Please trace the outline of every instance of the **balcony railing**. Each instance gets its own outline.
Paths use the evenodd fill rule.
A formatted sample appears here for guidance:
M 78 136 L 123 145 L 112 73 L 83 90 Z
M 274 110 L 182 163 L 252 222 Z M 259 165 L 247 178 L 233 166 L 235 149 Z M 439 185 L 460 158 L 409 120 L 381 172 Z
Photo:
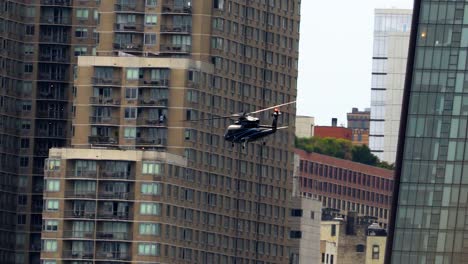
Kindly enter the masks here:
M 158 118 L 154 118 L 150 117 L 140 116 L 137 121 L 137 125 L 140 126 L 145 126 L 158 127 L 165 128 L 167 125 L 167 120 L 161 120 Z
M 100 144 L 113 145 L 117 145 L 119 140 L 113 137 L 103 136 L 89 136 L 89 143 L 92 144 Z
M 64 194 L 66 195 L 65 198 L 85 198 L 92 199 L 96 198 L 96 193 L 94 192 L 84 192 L 72 191 L 68 191 Z
M 163 146 L 167 145 L 167 139 L 165 138 L 147 138 L 141 137 L 136 139 L 136 145 L 145 145 L 152 146 L 150 145 L 159 146 Z
M 93 239 L 94 235 L 94 231 L 82 231 L 68 230 L 64 230 L 63 233 L 64 238 L 82 238 Z
M 119 124 L 119 120 L 118 118 L 102 116 L 91 116 L 89 120 L 90 124 L 94 124 L 111 125 L 117 125 Z
M 80 259 L 93 259 L 94 257 L 94 253 L 90 251 L 78 251 L 74 250 L 76 251 L 64 251 L 63 254 L 63 258 Z
M 45 42 L 58 43 L 65 44 L 70 42 L 70 38 L 66 36 L 61 36 L 55 35 L 49 36 L 51 35 L 40 35 L 39 39 L 41 42 Z
M 49 5 L 66 6 L 71 6 L 71 4 L 72 0 L 41 0 L 41 5 Z
M 40 54 L 39 57 L 39 61 L 52 62 L 70 63 L 70 58 L 65 56 L 57 56 L 49 54 Z
M 42 130 L 38 130 L 36 134 L 37 136 L 42 137 L 60 138 L 65 137 L 65 133 L 63 132 L 59 132 L 61 133 L 54 131 Z
M 38 99 L 49 100 L 60 100 L 64 101 L 67 100 L 66 95 L 57 93 L 47 92 L 38 92 L 38 96 L 37 94 Z
M 144 30 L 144 25 L 141 23 L 115 23 L 114 26 L 115 31 L 134 32 L 143 32 Z
M 99 96 L 100 97 L 90 97 L 90 104 L 108 105 L 120 105 L 121 103 L 121 102 L 120 98 L 107 97 L 103 97 Z
M 41 23 L 48 24 L 69 25 L 71 25 L 71 21 L 70 17 L 48 16 L 41 16 L 40 21 Z
M 102 231 L 97 231 L 96 233 L 96 237 L 97 239 L 110 240 L 131 240 L 132 238 L 131 234 L 128 232 L 120 232 Z
M 130 254 L 125 252 L 114 252 L 98 251 L 96 254 L 96 259 L 100 259 L 117 260 L 130 260 Z
M 103 170 L 105 171 L 101 171 L 100 178 L 107 179 L 132 179 L 133 177 L 133 175 L 128 171 L 113 171 Z
M 114 50 L 115 49 L 123 50 L 134 51 L 141 51 L 142 47 L 143 47 L 142 44 L 136 43 L 113 43 Z
M 144 98 L 139 100 L 139 104 L 144 106 L 167 107 L 168 105 L 168 99 L 156 99 L 148 98 L 144 96 L 141 96 Z
M 83 211 L 69 210 L 65 210 L 64 213 L 64 217 L 67 218 L 72 218 L 89 219 L 94 219 L 96 215 L 94 211 Z
M 174 0 L 167 0 L 163 2 L 162 7 L 162 13 L 165 14 L 191 14 L 192 12 L 192 7 L 187 5 L 176 5 L 174 2 Z
M 96 85 L 117 85 L 117 86 L 121 85 L 121 81 L 119 78 L 103 77 L 93 77 L 92 80 L 93 84 Z
M 143 4 L 139 4 L 139 2 L 145 3 L 142 1 L 136 1 L 133 3 L 118 3 L 114 5 L 115 9 L 115 11 L 122 12 L 144 12 L 144 8 Z
M 167 79 L 143 79 L 140 84 L 141 85 L 149 86 L 162 87 L 168 87 L 169 85 L 169 80 Z
M 121 212 L 113 212 L 115 213 L 107 212 L 98 212 L 98 219 L 109 219 L 122 220 L 126 220 L 130 219 L 130 215 L 129 213 Z
M 191 45 L 173 44 L 161 44 L 160 49 L 161 52 L 166 53 L 190 53 L 191 51 Z
M 89 170 L 90 171 L 80 170 L 70 170 L 66 172 L 66 177 L 69 178 L 82 178 L 93 179 L 97 177 L 97 171 L 93 171 Z
M 57 119 L 66 119 L 66 116 L 64 112 L 50 111 L 38 111 L 37 113 L 37 117 L 40 118 Z
M 99 192 L 99 196 L 98 194 L 99 199 L 113 199 L 128 200 L 133 198 L 133 193 L 125 192 L 115 192 L 117 193 L 111 192 Z
M 190 34 L 192 30 L 192 26 L 190 25 L 161 25 L 160 30 L 161 33 L 187 34 Z

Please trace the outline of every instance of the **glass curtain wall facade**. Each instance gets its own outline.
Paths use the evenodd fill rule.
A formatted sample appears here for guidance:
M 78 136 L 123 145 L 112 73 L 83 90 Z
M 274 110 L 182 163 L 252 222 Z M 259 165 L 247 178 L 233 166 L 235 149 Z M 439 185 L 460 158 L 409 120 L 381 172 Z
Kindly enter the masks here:
M 411 17 L 412 10 L 398 9 L 375 9 L 375 16 L 373 58 L 371 96 L 371 117 L 370 122 L 369 145 L 372 152 L 381 159 L 390 163 L 394 163 L 396 154 L 396 148 L 398 136 L 404 80 L 405 75 Z
M 405 87 L 403 109 L 397 160 L 397 182 L 391 226 L 393 237 L 389 237 L 391 253 L 387 255 L 387 263 L 415 264 L 424 263 L 468 263 L 468 166 L 466 162 L 468 155 L 467 129 L 468 115 L 467 51 L 468 43 L 468 2 L 415 1 L 407 77 Z

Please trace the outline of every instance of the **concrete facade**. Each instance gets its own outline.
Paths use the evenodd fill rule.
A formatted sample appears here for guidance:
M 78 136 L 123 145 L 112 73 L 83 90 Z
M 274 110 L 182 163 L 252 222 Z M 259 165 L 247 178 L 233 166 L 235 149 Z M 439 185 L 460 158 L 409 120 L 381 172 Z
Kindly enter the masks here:
M 314 135 L 315 118 L 310 116 L 296 116 L 296 120 L 295 127 L 296 125 L 295 132 L 296 137 L 303 137 L 307 138 L 315 136 Z

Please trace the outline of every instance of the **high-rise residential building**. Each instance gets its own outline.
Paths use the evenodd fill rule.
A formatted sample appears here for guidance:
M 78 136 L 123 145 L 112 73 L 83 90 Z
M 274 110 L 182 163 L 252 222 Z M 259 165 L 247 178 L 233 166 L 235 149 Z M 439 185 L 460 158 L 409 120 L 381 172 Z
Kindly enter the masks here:
M 466 151 L 467 139 L 468 87 L 466 72 L 468 68 L 466 63 L 468 42 L 468 4 L 464 2 L 436 2 L 416 0 L 415 3 L 409 50 L 407 76 L 405 85 L 400 134 L 397 157 L 395 194 L 389 235 L 389 248 L 386 263 L 416 264 L 425 263 L 468 263 L 468 223 L 467 219 L 468 205 L 468 168 L 466 162 L 468 158 Z
M 387 227 L 389 216 L 394 182 L 393 179 L 393 171 L 333 157 L 315 153 L 310 153 L 296 148 L 295 152 L 298 156 L 300 160 L 297 176 L 299 177 L 299 189 L 302 196 L 310 197 L 314 197 L 322 202 L 322 208 L 329 208 L 337 210 L 341 215 L 345 215 L 349 212 L 356 212 L 358 217 L 367 217 L 378 223 L 383 227 Z
M 369 147 L 374 155 L 375 155 L 381 160 L 390 163 L 395 163 L 396 151 L 400 121 L 404 79 L 405 81 L 406 66 L 412 11 L 403 9 L 375 9 L 375 16 L 373 58 L 371 92 L 371 109 L 369 141 Z
M 370 112 L 370 108 L 367 108 L 360 112 L 358 108 L 352 108 L 352 111 L 349 113 L 347 113 L 347 127 L 352 130 L 352 141 L 353 145 L 369 145 L 369 134 Z
M 1 58 L 0 73 L 0 176 L 1 185 L 0 192 L 2 205 L 0 211 L 0 263 L 39 263 L 41 245 L 43 173 L 44 160 L 48 155 L 49 148 L 66 146 L 71 136 L 70 114 L 72 106 L 70 102 L 72 93 L 74 66 L 77 55 L 91 55 L 98 40 L 94 30 L 98 21 L 97 7 L 100 1 L 43 0 L 19 1 L 2 0 L 0 15 Z
M 311 116 L 296 116 L 296 120 L 295 125 L 296 127 L 295 132 L 295 136 L 298 137 L 303 137 L 307 138 L 312 137 L 314 136 L 314 132 L 315 118 Z
M 110 0 L 101 2 L 98 8 L 99 23 L 97 30 L 99 41 L 95 56 L 79 57 L 75 77 L 72 108 L 71 143 L 69 147 L 51 149 L 45 167 L 45 181 L 41 260 L 46 264 L 65 263 L 242 263 L 290 263 L 294 258 L 294 233 L 290 232 L 290 200 L 292 188 L 295 107 L 290 105 L 281 109 L 280 123 L 291 127 L 266 138 L 266 144 L 250 143 L 244 149 L 223 140 L 224 131 L 230 121 L 218 117 L 240 112 L 250 112 L 261 108 L 295 100 L 296 90 L 300 8 L 299 1 L 260 0 L 251 2 L 218 0 L 208 1 L 175 0 L 153 1 L 124 1 Z M 271 112 L 260 115 L 262 123 L 271 124 Z

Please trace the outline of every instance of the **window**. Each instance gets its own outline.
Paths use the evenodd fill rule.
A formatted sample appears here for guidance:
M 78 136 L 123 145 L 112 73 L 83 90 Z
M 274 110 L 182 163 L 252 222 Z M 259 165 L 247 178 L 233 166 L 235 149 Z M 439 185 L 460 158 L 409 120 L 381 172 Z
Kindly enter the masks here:
M 29 148 L 30 144 L 29 144 L 30 142 L 28 138 L 22 138 L 20 141 L 20 147 L 24 149 L 25 148 Z
M 46 220 L 44 221 L 43 230 L 45 231 L 54 232 L 58 230 L 58 220 Z
M 314 211 L 311 211 L 310 217 L 312 218 L 310 219 L 315 219 L 315 215 Z
M 25 55 L 29 55 L 34 54 L 34 47 L 35 46 L 26 44 L 22 47 L 24 47 L 24 53 Z
M 137 108 L 133 107 L 129 107 L 125 108 L 125 118 L 128 119 L 136 119 L 137 115 Z
M 139 231 L 140 235 L 152 235 L 159 236 L 160 232 L 160 225 L 155 223 L 140 223 L 139 226 Z
M 157 4 L 157 0 L 146 0 L 146 6 L 156 6 Z
M 156 203 L 141 203 L 140 206 L 140 213 L 143 215 L 156 215 L 156 216 L 160 215 L 160 204 Z
M 138 255 L 144 255 L 155 256 L 159 256 L 159 244 L 149 243 L 139 243 L 138 246 Z
M 86 28 L 77 28 L 75 31 L 75 37 L 80 38 L 87 38 L 88 34 L 88 29 Z
M 142 183 L 141 188 L 141 192 L 142 194 L 151 195 L 160 195 L 161 191 L 161 185 L 158 183 Z
M 303 210 L 301 209 L 291 209 L 291 216 L 294 217 L 302 217 L 303 215 Z
M 48 211 L 58 211 L 59 207 L 59 200 L 46 200 L 46 204 L 45 202 L 46 207 L 45 210 Z
M 213 7 L 216 9 L 223 10 L 224 8 L 224 0 L 214 0 L 213 5 L 214 3 Z
M 157 15 L 146 15 L 145 20 L 145 24 L 148 25 L 156 25 L 157 23 Z
M 380 249 L 378 245 L 373 245 L 372 252 L 372 259 L 379 259 L 379 257 Z
M 48 239 L 44 239 L 43 241 L 42 239 L 42 251 L 47 252 L 55 252 L 57 249 L 57 240 Z
M 20 167 L 28 167 L 29 165 L 29 158 L 27 157 L 20 157 Z
M 127 139 L 132 139 L 136 138 L 136 128 L 134 127 L 128 127 L 124 128 L 124 137 Z
M 84 20 L 88 19 L 89 14 L 89 10 L 87 9 L 76 9 L 76 17 L 80 20 Z
M 333 224 L 331 226 L 331 236 L 336 236 L 336 226 L 337 225 Z
M 143 161 L 142 168 L 142 173 L 145 174 L 150 174 L 157 175 L 161 174 L 162 170 L 161 169 L 162 164 L 157 162 L 147 161 Z
M 56 264 L 58 263 L 54 260 L 43 260 L 42 264 Z M 23 262 L 17 262 L 20 263 L 25 263 Z
M 26 215 L 24 214 L 18 214 L 17 217 L 17 224 L 20 225 L 25 225 L 26 223 Z
M 24 64 L 24 73 L 32 73 L 33 71 L 33 65 L 28 63 L 26 64 Z
M 356 252 L 364 252 L 365 248 L 365 246 L 361 244 L 360 244 L 356 246 Z
M 302 232 L 300 231 L 290 231 L 290 238 L 294 239 L 298 239 L 302 238 Z
M 144 44 L 147 45 L 156 45 L 156 34 L 145 34 L 144 37 Z
M 35 26 L 33 25 L 26 25 L 25 30 L 25 34 L 28 35 L 34 35 L 35 33 Z
M 75 47 L 74 50 L 74 54 L 75 56 L 79 56 L 86 55 L 87 53 L 87 47 Z
M 52 192 L 56 192 L 60 190 L 60 180 L 48 180 L 50 179 L 46 180 L 46 191 Z
M 26 17 L 35 17 L 35 7 L 26 7 L 25 14 L 26 12 Z
M 128 68 L 126 74 L 127 81 L 128 80 L 138 80 L 139 78 L 139 69 L 137 68 Z
M 60 159 L 46 159 L 46 167 L 45 169 L 49 171 L 55 171 L 60 169 L 60 165 L 61 161 Z
M 136 100 L 138 97 L 138 89 L 133 87 L 131 88 L 126 88 L 125 93 L 126 99 L 129 100 Z

